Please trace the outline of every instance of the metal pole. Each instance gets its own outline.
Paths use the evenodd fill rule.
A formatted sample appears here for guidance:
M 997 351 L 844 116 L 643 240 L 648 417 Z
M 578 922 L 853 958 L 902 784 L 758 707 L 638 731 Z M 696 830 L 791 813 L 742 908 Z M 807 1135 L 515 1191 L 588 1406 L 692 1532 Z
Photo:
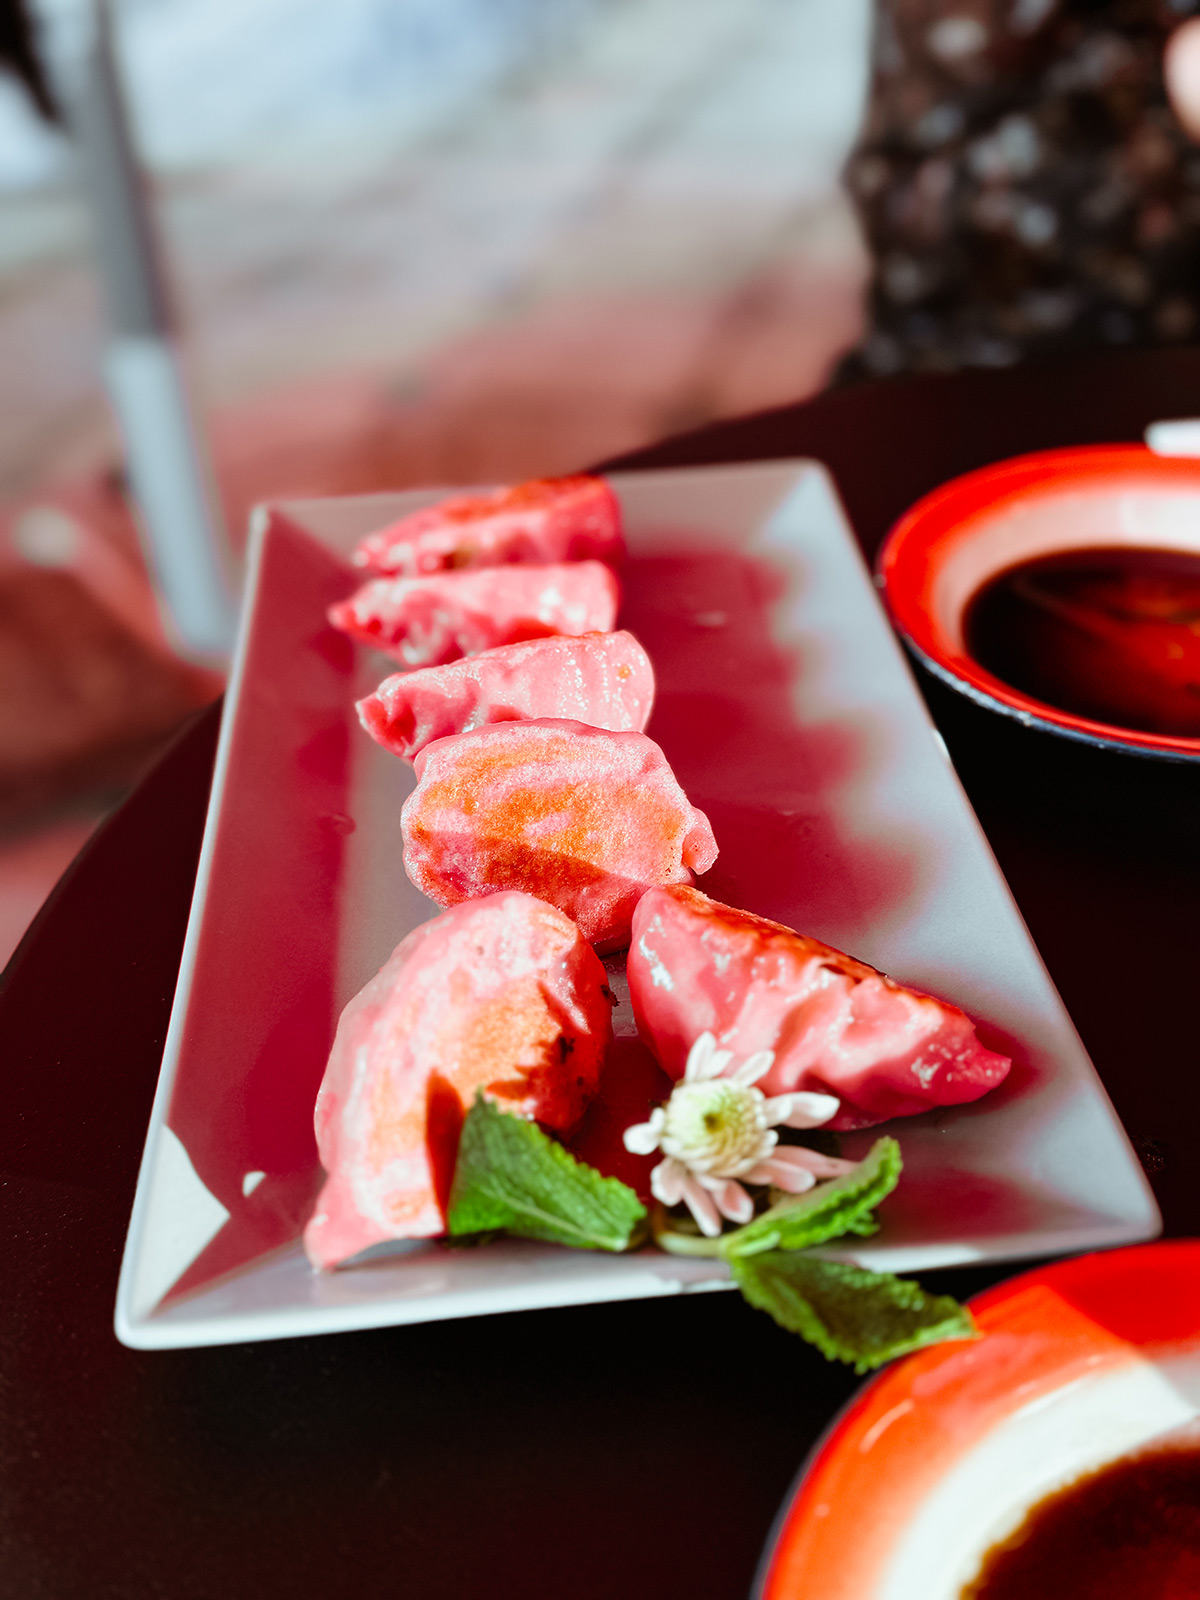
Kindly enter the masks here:
M 109 0 L 33 0 L 43 59 L 74 138 L 92 214 L 94 237 L 109 310 L 111 335 L 105 358 L 105 378 L 123 438 L 130 483 L 148 553 L 172 630 L 185 653 L 213 662 L 228 655 L 236 621 L 235 569 L 201 434 L 194 419 L 148 197 L 136 157 L 113 44 Z

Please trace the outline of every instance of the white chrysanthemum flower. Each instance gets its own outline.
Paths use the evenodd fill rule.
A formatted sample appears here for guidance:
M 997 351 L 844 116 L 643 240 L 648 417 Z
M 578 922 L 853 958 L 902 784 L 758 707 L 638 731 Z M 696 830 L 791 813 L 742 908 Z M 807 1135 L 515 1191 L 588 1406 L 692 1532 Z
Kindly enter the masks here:
M 802 1193 L 820 1179 L 841 1176 L 855 1165 L 800 1146 L 779 1146 L 775 1127 L 814 1128 L 827 1122 L 838 1112 L 838 1098 L 818 1093 L 796 1092 L 768 1098 L 754 1085 L 773 1065 L 773 1051 L 758 1051 L 730 1074 L 725 1071 L 734 1058 L 729 1050 L 719 1050 L 713 1033 L 705 1032 L 691 1046 L 683 1078 L 664 1105 L 653 1112 L 648 1122 L 629 1126 L 623 1135 L 626 1148 L 639 1155 L 661 1150 L 665 1158 L 651 1173 L 651 1193 L 666 1206 L 685 1202 L 703 1232 L 711 1238 L 721 1234 L 724 1218 L 742 1225 L 753 1217 L 754 1203 L 741 1182 L 769 1183 L 791 1193 Z

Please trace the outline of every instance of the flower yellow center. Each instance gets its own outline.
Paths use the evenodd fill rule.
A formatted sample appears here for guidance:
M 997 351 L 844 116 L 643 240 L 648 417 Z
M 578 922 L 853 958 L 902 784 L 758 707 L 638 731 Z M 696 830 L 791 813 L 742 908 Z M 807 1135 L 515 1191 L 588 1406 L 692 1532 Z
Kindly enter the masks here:
M 765 1141 L 774 1144 L 774 1137 L 767 1135 L 764 1099 L 760 1091 L 723 1078 L 694 1084 L 682 1084 L 674 1090 L 666 1106 L 660 1141 L 662 1151 L 698 1172 L 722 1173 L 759 1159 Z

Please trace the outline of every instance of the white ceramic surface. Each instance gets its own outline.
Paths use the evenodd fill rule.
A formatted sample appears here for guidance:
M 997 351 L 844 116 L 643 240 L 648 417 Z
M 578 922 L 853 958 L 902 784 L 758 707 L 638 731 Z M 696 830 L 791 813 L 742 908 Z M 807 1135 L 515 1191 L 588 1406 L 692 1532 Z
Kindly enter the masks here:
M 1009 1081 L 984 1101 L 898 1123 L 907 1169 L 877 1237 L 835 1254 L 892 1271 L 1061 1252 L 1154 1236 L 1160 1220 L 1140 1168 L 1031 942 L 892 636 L 826 473 L 814 463 L 784 462 L 618 476 L 631 552 L 622 622 L 640 636 L 655 663 L 660 691 L 649 733 L 660 742 L 693 801 L 709 813 L 723 854 L 700 885 L 715 897 L 796 926 L 966 1008 L 1017 1062 Z M 351 702 L 389 668 L 324 625 L 324 607 L 355 584 L 343 556 L 362 533 L 434 496 L 431 492 L 291 504 L 258 516 L 245 618 L 227 700 L 195 900 L 121 1275 L 115 1325 L 123 1342 L 142 1348 L 199 1345 L 727 1287 L 723 1265 L 644 1252 L 619 1259 L 515 1241 L 465 1253 L 423 1244 L 326 1277 L 309 1270 L 297 1240 L 320 1177 L 311 1132 L 311 1106 L 339 1010 L 409 929 L 435 911 L 402 874 L 398 818 L 411 773 L 359 731 Z M 869 1132 L 846 1141 L 852 1154 L 869 1146 Z

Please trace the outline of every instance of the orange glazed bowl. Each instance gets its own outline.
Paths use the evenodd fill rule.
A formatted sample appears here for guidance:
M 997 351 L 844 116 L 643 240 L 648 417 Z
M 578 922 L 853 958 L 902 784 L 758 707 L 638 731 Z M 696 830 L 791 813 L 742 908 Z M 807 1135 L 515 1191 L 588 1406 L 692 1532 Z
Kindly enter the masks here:
M 980 704 L 1038 728 L 1087 743 L 1176 760 L 1200 760 L 1200 736 L 1143 729 L 1066 709 L 1001 679 L 972 654 L 965 625 L 972 600 L 993 579 L 1015 566 L 1041 558 L 1095 550 L 1169 552 L 1200 557 L 1200 459 L 1159 456 L 1140 445 L 1063 448 L 1014 458 L 956 478 L 918 501 L 891 530 L 880 552 L 876 573 L 894 623 L 916 657 L 937 677 Z M 1200 639 L 1200 615 L 1191 629 Z
M 1196 1442 L 1200 1422 L 1200 1240 L 1172 1241 L 1084 1256 L 1018 1276 L 971 1301 L 980 1338 L 935 1345 L 891 1365 L 862 1388 L 813 1451 L 779 1516 L 758 1574 L 754 1600 L 961 1600 L 993 1546 L 1012 1537 L 1033 1507 L 1084 1476 L 1142 1452 Z

